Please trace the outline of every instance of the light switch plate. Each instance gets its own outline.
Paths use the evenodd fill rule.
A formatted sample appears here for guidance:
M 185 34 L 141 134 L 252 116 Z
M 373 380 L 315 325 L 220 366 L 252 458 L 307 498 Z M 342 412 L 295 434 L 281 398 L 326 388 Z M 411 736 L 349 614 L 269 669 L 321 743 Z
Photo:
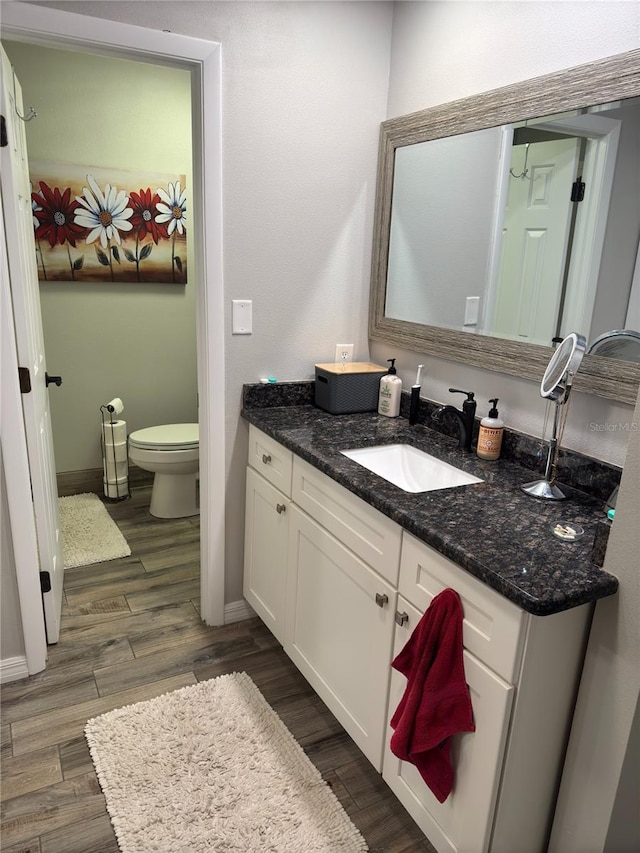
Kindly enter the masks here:
M 478 322 L 480 298 L 476 296 L 474 297 L 466 297 L 465 309 L 464 326 L 475 326 Z
M 232 334 L 252 334 L 252 300 L 232 300 Z

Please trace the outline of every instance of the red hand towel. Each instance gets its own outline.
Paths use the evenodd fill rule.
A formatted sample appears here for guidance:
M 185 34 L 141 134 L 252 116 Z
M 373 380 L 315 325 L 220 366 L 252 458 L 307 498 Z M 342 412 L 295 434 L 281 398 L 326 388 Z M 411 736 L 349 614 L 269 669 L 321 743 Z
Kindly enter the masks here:
M 464 673 L 462 631 L 463 612 L 458 594 L 453 589 L 446 589 L 434 598 L 403 649 L 391 665 L 408 679 L 405 691 L 390 723 L 394 731 L 390 743 L 391 751 L 399 758 L 415 765 L 425 782 L 440 802 L 444 802 L 453 788 L 453 770 L 450 757 L 450 737 L 458 732 L 475 731 L 472 708 Z

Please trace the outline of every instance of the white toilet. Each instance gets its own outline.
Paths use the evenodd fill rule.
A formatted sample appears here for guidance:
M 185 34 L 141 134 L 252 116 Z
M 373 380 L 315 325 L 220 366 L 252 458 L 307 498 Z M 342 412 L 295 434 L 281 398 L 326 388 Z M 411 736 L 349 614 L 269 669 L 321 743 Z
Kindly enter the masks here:
M 140 468 L 155 474 L 150 507 L 150 514 L 160 518 L 179 518 L 198 514 L 197 480 L 199 464 L 199 427 L 197 423 L 161 425 L 142 429 L 132 432 L 129 436 L 129 460 Z

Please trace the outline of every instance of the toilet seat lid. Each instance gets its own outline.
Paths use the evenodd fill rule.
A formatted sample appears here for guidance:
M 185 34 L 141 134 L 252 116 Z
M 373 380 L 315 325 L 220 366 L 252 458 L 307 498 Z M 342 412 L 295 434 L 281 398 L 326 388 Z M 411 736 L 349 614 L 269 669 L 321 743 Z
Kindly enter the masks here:
M 199 426 L 196 422 L 187 424 L 171 424 L 149 427 L 134 431 L 129 436 L 129 443 L 136 447 L 155 450 L 188 449 L 198 447 L 199 442 Z

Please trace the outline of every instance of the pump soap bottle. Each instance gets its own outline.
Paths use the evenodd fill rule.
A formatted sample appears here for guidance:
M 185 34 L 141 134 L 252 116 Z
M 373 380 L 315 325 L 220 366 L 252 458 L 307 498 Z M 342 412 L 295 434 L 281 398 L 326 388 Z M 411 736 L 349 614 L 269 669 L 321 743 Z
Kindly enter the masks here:
M 489 412 L 488 416 L 481 420 L 478 438 L 477 449 L 477 456 L 482 459 L 489 460 L 494 460 L 499 459 L 504 430 L 504 423 L 500 417 L 497 408 L 498 398 L 494 398 L 489 400 L 493 405 Z
M 401 398 L 402 380 L 396 375 L 395 358 L 386 360 L 390 363 L 388 373 L 381 378 L 380 383 L 378 409 L 378 413 L 390 417 L 396 417 L 399 415 Z

